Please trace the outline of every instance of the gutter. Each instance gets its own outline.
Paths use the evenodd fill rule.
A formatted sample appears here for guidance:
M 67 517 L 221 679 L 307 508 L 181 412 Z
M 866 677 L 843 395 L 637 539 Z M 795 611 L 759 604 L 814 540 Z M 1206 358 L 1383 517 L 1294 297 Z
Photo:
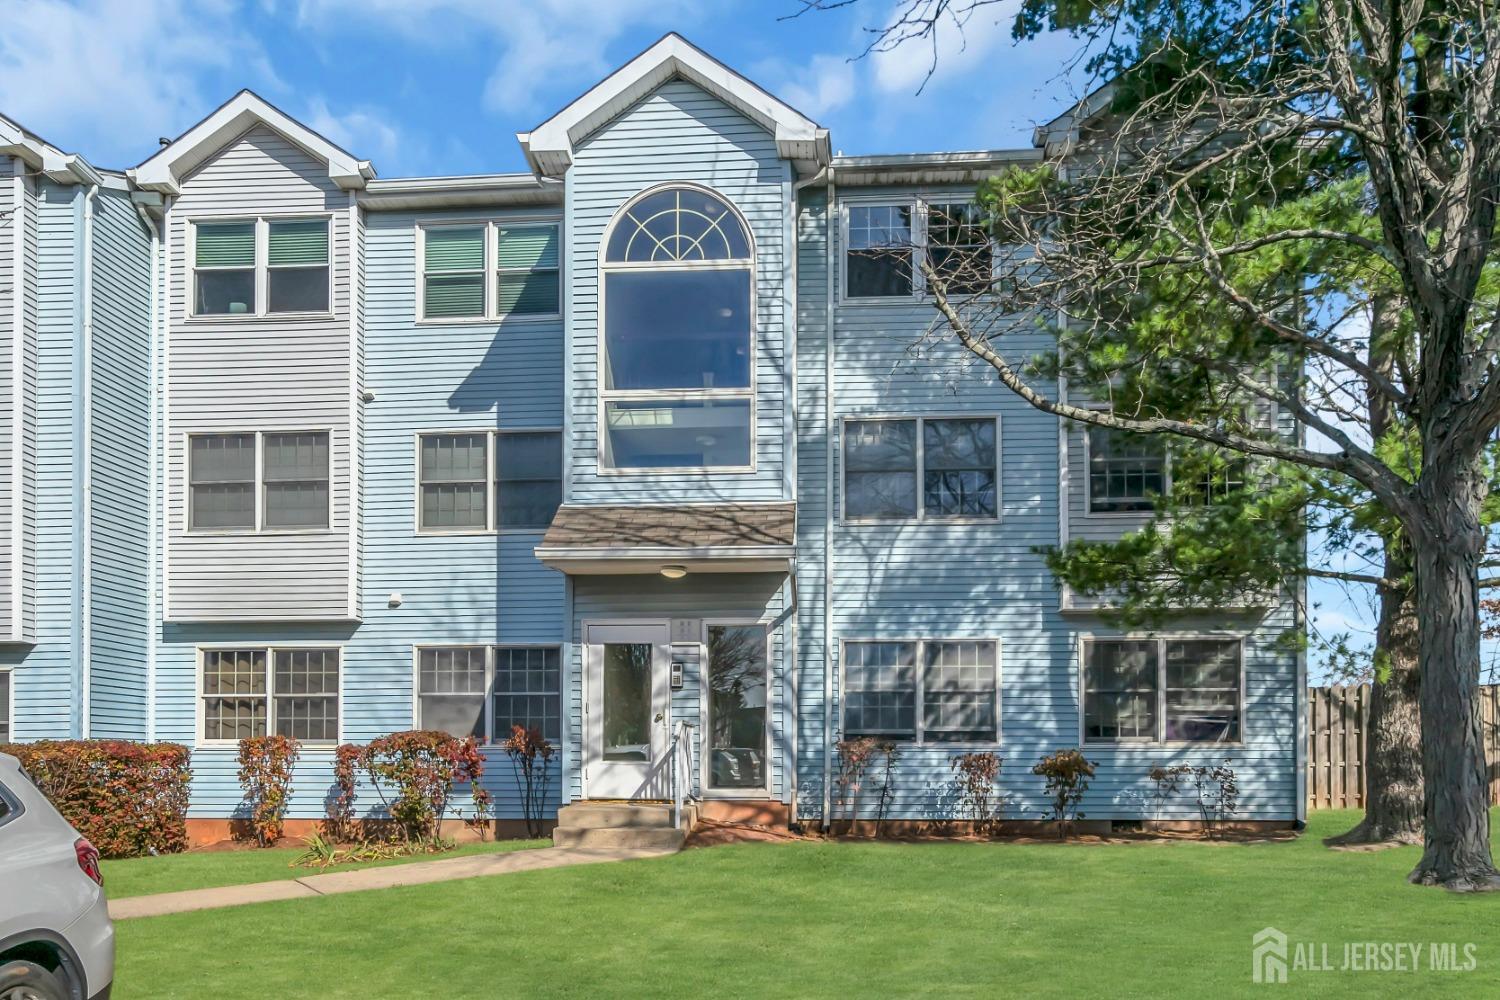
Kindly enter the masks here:
M 161 240 L 159 231 L 143 203 L 134 200 L 134 207 L 150 238 L 150 284 L 148 314 L 148 395 L 149 421 L 148 444 L 148 487 L 147 586 L 149 617 L 146 638 L 146 738 L 148 742 L 156 742 L 157 684 L 157 631 L 154 624 L 159 615 L 159 598 L 158 558 L 156 553 L 159 437 L 157 368 L 159 361 L 159 293 Z

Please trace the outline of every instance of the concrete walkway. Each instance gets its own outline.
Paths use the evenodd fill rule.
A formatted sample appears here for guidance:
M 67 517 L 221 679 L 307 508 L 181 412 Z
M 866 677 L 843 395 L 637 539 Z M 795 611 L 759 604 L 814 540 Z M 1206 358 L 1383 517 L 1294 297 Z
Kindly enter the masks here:
M 299 878 L 129 897 L 108 902 L 109 916 L 117 920 L 280 900 L 302 898 L 579 865 L 655 857 L 675 853 L 675 849 L 578 848 L 552 847 L 400 864 L 342 872 L 307 875 Z

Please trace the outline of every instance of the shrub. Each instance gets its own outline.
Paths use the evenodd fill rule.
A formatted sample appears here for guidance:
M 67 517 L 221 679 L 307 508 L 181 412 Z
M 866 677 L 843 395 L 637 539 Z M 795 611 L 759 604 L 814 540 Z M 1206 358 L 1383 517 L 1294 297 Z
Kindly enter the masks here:
M 1228 758 L 1222 764 L 1211 767 L 1197 767 L 1192 769 L 1198 805 L 1206 834 L 1211 837 L 1217 833 L 1217 825 L 1233 816 L 1237 811 L 1238 786 L 1236 774 Z
M 190 749 L 174 743 L 147 744 L 121 740 L 51 740 L 0 746 L 0 751 L 17 757 L 34 782 L 81 834 L 89 839 L 104 857 L 123 857 L 183 851 L 187 845 L 186 820 L 191 780 Z
M 293 738 L 277 734 L 239 740 L 239 780 L 250 808 L 250 823 L 257 841 L 262 847 L 271 846 L 282 836 L 284 815 L 289 797 L 294 766 L 299 756 L 300 744 Z
M 542 836 L 542 813 L 546 805 L 550 774 L 549 763 L 556 751 L 538 729 L 514 725 L 510 736 L 500 745 L 512 762 L 522 794 L 523 815 L 529 836 L 534 838 Z
M 998 803 L 995 796 L 997 780 L 1003 761 L 996 753 L 986 751 L 961 754 L 950 759 L 950 768 L 954 773 L 959 812 L 974 822 L 976 831 L 982 835 L 992 832 L 998 818 Z
M 1095 772 L 1096 763 L 1086 759 L 1079 749 L 1061 749 L 1041 758 L 1032 768 L 1032 774 L 1045 778 L 1045 791 L 1050 801 L 1050 818 L 1059 823 L 1059 837 L 1065 837 L 1073 820 L 1085 817 L 1077 809 Z
M 329 808 L 330 822 L 347 827 L 353 820 L 357 780 L 361 775 L 367 779 L 406 841 L 436 841 L 455 782 L 476 783 L 483 773 L 484 760 L 473 737 L 457 738 L 445 732 L 414 730 L 383 736 L 363 746 L 344 745 L 338 748 L 335 765 L 335 779 L 340 789 Z
M 839 788 L 839 801 L 843 808 L 852 834 L 858 819 L 858 807 L 866 776 L 877 757 L 883 758 L 884 780 L 879 790 L 877 809 L 877 836 L 881 831 L 893 793 L 893 769 L 899 751 L 894 743 L 866 736 L 837 742 L 835 749 L 839 760 L 839 769 L 835 780 Z
M 1194 769 L 1187 765 L 1177 765 L 1169 767 L 1154 765 L 1148 773 L 1155 786 L 1153 797 L 1155 817 L 1159 821 L 1162 817 L 1162 810 L 1166 801 L 1176 795 L 1184 778 L 1192 775 Z

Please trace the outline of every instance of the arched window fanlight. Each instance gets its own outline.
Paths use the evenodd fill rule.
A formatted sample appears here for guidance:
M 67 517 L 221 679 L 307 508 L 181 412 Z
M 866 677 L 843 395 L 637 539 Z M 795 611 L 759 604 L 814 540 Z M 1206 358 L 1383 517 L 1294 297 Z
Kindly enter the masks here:
M 728 203 L 710 191 L 684 185 L 648 191 L 620 211 L 606 240 L 602 271 L 601 466 L 616 469 L 750 469 L 754 461 L 754 251 L 742 218 Z
M 694 188 L 678 187 L 653 192 L 632 204 L 617 221 L 607 247 L 606 261 L 610 263 L 663 263 L 749 260 L 751 253 L 749 239 L 736 213 L 714 195 Z

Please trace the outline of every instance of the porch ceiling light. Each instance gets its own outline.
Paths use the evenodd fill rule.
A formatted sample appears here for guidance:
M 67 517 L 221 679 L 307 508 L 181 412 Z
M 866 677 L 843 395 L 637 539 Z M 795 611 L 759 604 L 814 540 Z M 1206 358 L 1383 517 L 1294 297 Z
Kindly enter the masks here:
M 679 579 L 687 576 L 687 568 L 679 564 L 667 564 L 660 567 L 660 574 L 669 579 Z

